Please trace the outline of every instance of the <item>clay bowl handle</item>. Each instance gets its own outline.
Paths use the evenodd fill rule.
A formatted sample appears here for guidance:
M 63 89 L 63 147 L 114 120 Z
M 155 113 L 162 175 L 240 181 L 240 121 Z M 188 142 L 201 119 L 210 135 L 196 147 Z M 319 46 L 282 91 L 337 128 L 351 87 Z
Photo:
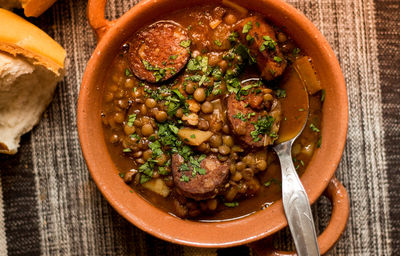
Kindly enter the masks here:
M 334 246 L 334 245 L 338 240 L 343 232 L 346 226 L 349 214 L 350 208 L 349 200 L 348 195 L 346 190 L 340 182 L 334 177 L 333 177 L 329 183 L 324 193 L 330 200 L 332 204 L 332 213 L 330 221 L 328 225 L 321 235 L 318 237 L 318 241 L 321 254 L 325 253 Z M 258 255 L 263 256 L 293 256 L 297 255 L 296 252 L 288 252 L 276 250 L 273 245 L 273 238 L 267 238 L 248 245 L 255 250 Z
M 105 18 L 105 9 L 107 0 L 90 0 L 88 1 L 87 10 L 87 15 L 89 22 L 90 25 L 95 32 L 97 37 L 97 40 L 100 41 L 103 35 L 107 32 L 108 28 L 112 25 L 113 21 L 110 21 Z

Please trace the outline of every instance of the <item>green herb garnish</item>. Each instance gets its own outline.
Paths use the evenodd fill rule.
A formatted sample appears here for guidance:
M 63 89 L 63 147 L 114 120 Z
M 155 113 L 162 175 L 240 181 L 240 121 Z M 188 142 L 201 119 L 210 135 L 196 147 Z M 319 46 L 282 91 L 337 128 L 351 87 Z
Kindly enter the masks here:
M 128 116 L 128 120 L 127 125 L 130 127 L 132 127 L 134 122 L 136 119 L 136 114 L 132 114 Z
M 274 56 L 274 58 L 273 58 L 275 62 L 280 63 L 282 62 L 282 58 L 278 57 L 279 56 Z
M 233 207 L 231 208 L 239 206 L 239 203 L 237 202 L 225 202 L 224 205 L 228 207 Z
M 180 46 L 187 48 L 188 47 L 191 45 L 191 40 L 184 40 L 180 42 Z
M 269 116 L 264 116 L 266 117 L 259 117 L 257 121 L 258 122 L 252 122 L 255 128 L 254 130 L 250 132 L 250 134 L 254 141 L 256 142 L 260 140 L 259 135 L 263 135 L 267 134 L 271 137 L 275 137 L 277 135 L 271 134 L 271 129 L 273 124 L 275 120 L 273 117 Z
M 288 95 L 286 95 L 286 91 L 283 89 L 277 89 L 275 92 L 275 93 L 278 98 L 284 98 Z
M 321 91 L 321 102 L 324 102 L 325 98 L 326 92 L 323 88 Z
M 222 46 L 222 42 L 221 41 L 217 39 L 217 40 L 214 41 L 215 44 L 220 47 Z
M 244 25 L 242 31 L 243 34 L 245 34 L 249 32 L 252 28 L 252 22 L 250 21 Z
M 125 76 L 129 77 L 133 76 L 132 71 L 131 73 L 130 69 L 126 68 L 128 69 L 125 69 Z
M 276 49 L 276 47 L 277 43 L 269 36 L 263 36 L 263 39 L 264 41 L 261 45 L 259 49 L 260 52 L 264 51 L 266 49 L 275 51 Z
M 319 130 L 312 122 L 309 127 L 310 127 L 312 131 L 319 133 L 320 132 L 320 128 Z

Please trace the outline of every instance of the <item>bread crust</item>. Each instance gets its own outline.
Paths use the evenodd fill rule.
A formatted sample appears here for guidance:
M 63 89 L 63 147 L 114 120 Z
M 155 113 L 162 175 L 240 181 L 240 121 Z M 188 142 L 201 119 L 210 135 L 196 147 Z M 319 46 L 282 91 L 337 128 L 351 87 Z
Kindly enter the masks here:
M 28 50 L 18 46 L 12 44 L 1 42 L 0 43 L 0 51 L 2 51 L 10 54 L 16 57 L 17 55 L 21 55 L 30 60 L 35 65 L 40 65 L 45 67 L 53 72 L 59 76 L 60 76 L 64 75 L 64 71 L 63 67 L 58 64 L 51 59 L 33 52 L 33 51 Z
M 24 12 L 25 16 L 30 17 L 37 17 L 39 16 L 54 4 L 57 0 L 30 0 L 32 1 L 28 1 L 26 4 L 22 4 L 23 9 L 24 7 Z

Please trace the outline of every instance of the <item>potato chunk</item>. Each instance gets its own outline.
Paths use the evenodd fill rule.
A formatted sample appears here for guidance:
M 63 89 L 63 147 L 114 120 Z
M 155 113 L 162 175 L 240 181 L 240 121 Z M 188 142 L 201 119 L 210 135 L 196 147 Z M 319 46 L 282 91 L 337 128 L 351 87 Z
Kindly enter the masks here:
M 213 134 L 212 132 L 208 131 L 204 131 L 196 129 L 186 128 L 181 128 L 178 133 L 178 136 L 186 143 L 190 145 L 197 146 L 198 146 L 209 139 Z
M 301 58 L 296 60 L 293 65 L 303 83 L 304 83 L 309 94 L 312 95 L 321 90 L 322 88 L 320 82 L 317 77 L 316 72 L 313 67 L 311 62 L 311 58 L 307 56 L 305 56 Z
M 155 193 L 160 195 L 164 197 L 166 197 L 169 195 L 170 191 L 170 189 L 169 188 L 161 178 L 156 178 L 158 179 L 153 179 L 147 182 L 142 184 L 143 187 L 154 192 Z

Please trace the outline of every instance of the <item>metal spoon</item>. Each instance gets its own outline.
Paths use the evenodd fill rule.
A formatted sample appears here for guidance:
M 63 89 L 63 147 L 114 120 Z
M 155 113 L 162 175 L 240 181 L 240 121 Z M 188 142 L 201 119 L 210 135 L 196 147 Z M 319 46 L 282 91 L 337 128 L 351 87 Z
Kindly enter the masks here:
M 279 137 L 273 148 L 279 157 L 282 173 L 282 198 L 285 213 L 293 239 L 295 243 L 297 254 L 300 256 L 315 256 L 320 255 L 310 204 L 305 190 L 297 174 L 292 158 L 291 151 L 293 143 L 303 131 L 308 119 L 309 109 L 309 104 L 308 93 L 296 71 L 293 68 L 288 74 L 285 83 L 280 87 L 286 91 L 286 97 L 281 99 L 282 111 L 285 119 L 281 121 L 281 125 L 279 133 Z M 251 78 L 242 81 L 241 84 L 251 81 L 259 81 L 259 78 Z
M 285 213 L 292 236 L 296 247 L 297 255 L 302 256 L 311 256 L 320 255 L 314 223 L 310 205 L 306 192 L 298 176 L 292 160 L 291 150 L 294 142 L 303 131 L 308 119 L 309 105 L 308 94 L 302 82 L 298 77 L 296 72 L 293 70 L 284 86 L 286 89 L 286 98 L 281 101 L 283 113 L 287 120 L 281 122 L 279 138 L 273 148 L 279 157 L 282 173 L 282 198 Z M 300 116 L 294 116 L 295 110 Z M 306 106 L 302 108 L 297 108 L 301 105 Z M 285 112 L 288 108 L 292 110 Z M 296 124 L 292 125 L 295 120 Z M 299 103 L 300 101 L 300 105 L 295 105 Z

